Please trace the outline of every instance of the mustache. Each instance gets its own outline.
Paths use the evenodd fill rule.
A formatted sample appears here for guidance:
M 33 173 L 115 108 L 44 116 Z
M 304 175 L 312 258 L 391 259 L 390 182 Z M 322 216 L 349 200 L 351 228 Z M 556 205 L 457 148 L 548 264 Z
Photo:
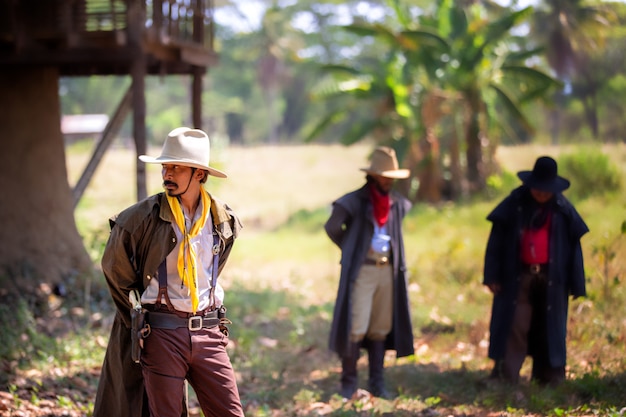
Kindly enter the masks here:
M 166 180 L 163 182 L 163 186 L 173 185 L 174 186 L 178 187 L 178 184 L 172 181 Z

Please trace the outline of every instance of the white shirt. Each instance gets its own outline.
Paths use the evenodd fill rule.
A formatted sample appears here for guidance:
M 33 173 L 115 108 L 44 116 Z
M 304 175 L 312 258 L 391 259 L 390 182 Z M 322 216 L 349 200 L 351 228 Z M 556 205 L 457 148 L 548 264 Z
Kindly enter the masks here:
M 209 209 L 205 225 L 202 230 L 194 237 L 189 240 L 196 255 L 196 266 L 199 298 L 198 311 L 208 308 L 210 303 L 209 297 L 211 285 L 213 264 L 213 223 Z M 167 277 L 168 285 L 167 292 L 173 306 L 177 311 L 192 312 L 191 299 L 188 287 L 184 285 L 178 271 L 177 263 L 180 246 L 184 240 L 182 232 L 176 223 L 171 223 L 177 238 L 177 244 L 171 252 L 166 256 Z M 155 304 L 159 289 L 158 279 L 153 279 L 142 295 L 141 300 L 143 304 Z M 183 209 L 187 231 L 199 219 L 202 213 L 202 202 L 200 202 L 192 222 Z M 224 298 L 224 290 L 218 282 L 215 289 L 215 297 L 216 307 L 222 306 Z M 161 303 L 165 305 L 166 301 L 162 296 Z

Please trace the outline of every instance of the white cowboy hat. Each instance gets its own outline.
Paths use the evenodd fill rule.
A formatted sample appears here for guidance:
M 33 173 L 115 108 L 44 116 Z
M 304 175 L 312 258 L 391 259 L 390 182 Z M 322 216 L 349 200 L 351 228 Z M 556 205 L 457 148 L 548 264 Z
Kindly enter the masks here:
M 359 169 L 370 174 L 374 174 L 393 179 L 401 179 L 408 178 L 410 174 L 409 169 L 399 169 L 399 166 L 394 149 L 384 146 L 380 146 L 373 151 L 370 167 Z
M 139 156 L 140 160 L 146 163 L 163 164 L 174 164 L 207 170 L 211 176 L 222 178 L 227 178 L 226 174 L 216 169 L 209 166 L 210 154 L 210 141 L 208 136 L 204 131 L 197 129 L 192 129 L 185 127 L 180 127 L 171 131 L 165 141 L 160 156 L 154 157 L 143 155 Z

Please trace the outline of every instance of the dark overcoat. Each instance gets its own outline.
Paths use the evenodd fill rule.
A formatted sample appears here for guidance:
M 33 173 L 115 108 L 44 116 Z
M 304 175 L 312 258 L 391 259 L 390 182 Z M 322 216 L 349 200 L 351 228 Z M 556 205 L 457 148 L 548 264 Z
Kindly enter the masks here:
M 361 188 L 345 195 L 333 202 L 332 214 L 324 226 L 329 237 L 341 250 L 341 272 L 329 340 L 329 348 L 341 357 L 349 355 L 351 320 L 351 292 L 353 284 L 366 257 L 374 231 L 374 220 L 369 188 L 367 184 Z M 391 239 L 391 254 L 394 284 L 393 321 L 392 329 L 385 342 L 385 348 L 396 351 L 397 358 L 414 354 L 412 327 L 407 287 L 404 243 L 402 229 L 402 220 L 411 207 L 411 203 L 398 193 L 392 192 L 390 213 L 387 226 Z
M 176 236 L 172 226 L 174 219 L 164 193 L 158 193 L 124 210 L 116 217 L 110 220 L 111 232 L 102 257 L 102 268 L 113 300 L 117 310 L 111 332 L 103 364 L 94 406 L 93 417 L 147 417 L 149 413 L 140 365 L 131 360 L 131 329 L 129 292 L 136 288 L 141 294 L 153 278 L 157 278 L 157 271 L 159 266 L 176 245 Z M 221 251 L 219 256 L 218 273 L 223 269 L 241 225 L 238 219 L 227 205 L 211 197 L 211 213 L 215 231 L 220 237 Z
M 552 367 L 566 366 L 566 333 L 569 296 L 578 297 L 586 295 L 585 279 L 582 250 L 580 238 L 590 230 L 572 204 L 562 194 L 557 193 L 554 197 L 550 234 L 547 297 L 545 316 L 547 332 L 548 356 Z M 502 290 L 494 295 L 491 315 L 489 357 L 495 360 L 504 359 L 506 344 L 515 310 L 521 272 L 520 243 L 522 234 L 524 205 L 530 203 L 530 190 L 525 186 L 520 186 L 507 197 L 488 215 L 487 219 L 493 223 L 486 250 L 484 266 L 484 285 L 499 283 Z

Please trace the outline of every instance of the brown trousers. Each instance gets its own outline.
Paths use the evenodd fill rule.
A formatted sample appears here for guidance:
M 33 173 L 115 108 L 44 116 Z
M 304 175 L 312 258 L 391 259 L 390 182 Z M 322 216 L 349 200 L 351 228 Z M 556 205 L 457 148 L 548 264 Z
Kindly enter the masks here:
M 520 370 L 527 355 L 532 354 L 533 360 L 532 378 L 541 383 L 558 383 L 565 379 L 565 367 L 552 367 L 549 362 L 545 309 L 546 311 L 547 274 L 543 272 L 536 274 L 526 272 L 521 274 L 521 280 L 516 307 L 509 336 L 507 343 L 505 356 L 502 365 L 502 376 L 508 380 L 515 383 L 519 381 Z
M 191 331 L 186 328 L 170 329 L 154 329 L 145 341 L 144 349 L 142 353 L 142 368 L 149 405 L 151 417 L 180 417 L 182 409 L 185 378 L 193 388 L 205 416 L 220 417 L 244 417 L 235 376 L 226 348 L 229 339 L 217 327 L 203 328 L 197 331 Z

